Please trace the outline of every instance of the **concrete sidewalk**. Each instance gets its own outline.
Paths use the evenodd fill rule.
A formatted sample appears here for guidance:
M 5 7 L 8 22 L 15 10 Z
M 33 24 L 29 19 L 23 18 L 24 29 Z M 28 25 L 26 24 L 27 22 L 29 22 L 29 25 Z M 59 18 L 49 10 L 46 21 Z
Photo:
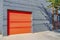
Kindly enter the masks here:
M 4 39 L 3 38 L 1 33 L 0 36 L 0 40 Z
M 15 35 L 5 36 L 4 35 L 3 40 L 60 40 L 60 37 L 57 35 L 60 35 L 59 33 L 58 33 L 47 31 L 43 32 L 34 33 L 24 34 L 19 34 Z

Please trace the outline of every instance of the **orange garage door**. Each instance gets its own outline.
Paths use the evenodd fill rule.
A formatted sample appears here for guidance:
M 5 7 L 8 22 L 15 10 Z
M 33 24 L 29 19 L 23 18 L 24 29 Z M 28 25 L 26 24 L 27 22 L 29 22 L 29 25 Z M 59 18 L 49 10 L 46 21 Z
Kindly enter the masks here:
M 31 15 L 32 13 L 31 12 L 21 11 L 12 10 L 8 10 L 8 11 L 7 15 L 8 14 L 7 18 L 8 22 L 7 20 L 7 26 L 8 24 L 7 29 L 8 29 L 7 32 L 8 35 L 15 34 L 27 33 L 31 33 Z

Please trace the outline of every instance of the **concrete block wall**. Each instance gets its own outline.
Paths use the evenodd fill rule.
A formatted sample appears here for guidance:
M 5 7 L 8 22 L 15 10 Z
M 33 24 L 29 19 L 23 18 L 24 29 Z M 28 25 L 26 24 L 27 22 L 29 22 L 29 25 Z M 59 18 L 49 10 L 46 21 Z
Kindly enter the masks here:
M 3 21 L 3 0 L 0 0 L 0 33 L 2 33 Z

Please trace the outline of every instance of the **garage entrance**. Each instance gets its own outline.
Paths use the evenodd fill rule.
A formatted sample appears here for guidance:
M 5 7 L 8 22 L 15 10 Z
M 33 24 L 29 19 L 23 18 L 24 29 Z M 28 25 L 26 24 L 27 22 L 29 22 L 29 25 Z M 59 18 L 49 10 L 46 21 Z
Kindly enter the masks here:
M 8 35 L 15 34 L 27 33 L 31 33 L 31 25 L 32 21 L 31 18 L 32 12 L 24 11 L 11 10 L 8 10 L 7 15 L 8 13 L 7 18 L 7 26 L 8 24 L 7 29 L 7 33 Z

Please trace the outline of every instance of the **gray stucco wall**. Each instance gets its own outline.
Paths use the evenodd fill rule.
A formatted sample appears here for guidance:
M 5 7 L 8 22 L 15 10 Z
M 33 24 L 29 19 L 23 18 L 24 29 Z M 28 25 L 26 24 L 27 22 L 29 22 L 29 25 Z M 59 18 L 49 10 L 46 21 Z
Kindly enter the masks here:
M 31 11 L 32 13 L 32 30 L 31 28 L 32 32 L 34 32 L 47 31 L 47 27 L 42 23 L 49 23 L 48 19 L 47 21 L 46 19 L 43 14 L 42 15 L 41 9 L 40 9 L 36 6 L 41 6 L 42 7 L 39 0 L 4 0 L 3 3 L 4 3 L 3 6 L 3 35 L 7 35 L 7 9 L 20 10 L 27 11 Z
M 0 33 L 2 33 L 3 21 L 3 0 L 0 0 Z

